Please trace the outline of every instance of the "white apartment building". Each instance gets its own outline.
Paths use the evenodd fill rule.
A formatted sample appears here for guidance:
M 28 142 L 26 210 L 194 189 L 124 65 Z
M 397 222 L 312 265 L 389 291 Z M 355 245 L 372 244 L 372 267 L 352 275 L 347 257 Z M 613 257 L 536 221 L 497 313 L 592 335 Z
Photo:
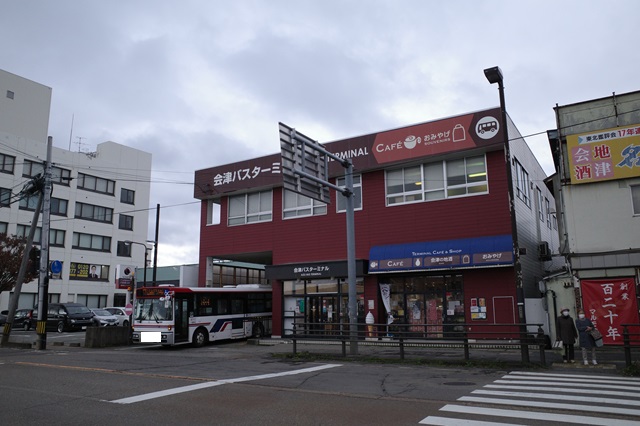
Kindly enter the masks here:
M 152 154 L 108 141 L 98 144 L 95 152 L 74 152 L 54 147 L 52 153 L 52 182 L 49 251 L 49 263 L 59 261 L 62 265 L 62 272 L 51 275 L 48 293 L 50 302 L 80 302 L 90 307 L 123 306 L 128 302 L 127 281 L 126 273 L 144 265 L 144 247 L 138 244 L 126 244 L 125 240 L 143 243 L 147 240 Z M 32 177 L 43 172 L 46 157 L 49 117 L 52 89 L 0 69 L 0 232 L 22 236 L 28 235 L 37 202 L 37 196 L 21 198 L 15 197 Z M 38 302 L 38 285 L 36 281 L 23 285 L 18 308 L 29 308 Z M 0 296 L 0 310 L 8 309 L 10 294 L 4 291 Z M 40 217 L 33 245 L 40 246 L 42 217 Z

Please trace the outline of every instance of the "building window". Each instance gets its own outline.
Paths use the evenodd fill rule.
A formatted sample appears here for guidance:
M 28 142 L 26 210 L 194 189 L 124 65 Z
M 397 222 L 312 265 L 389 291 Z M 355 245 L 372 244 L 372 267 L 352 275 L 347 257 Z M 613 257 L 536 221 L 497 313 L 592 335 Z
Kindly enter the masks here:
M 0 222 L 0 234 L 7 234 L 8 227 L 8 223 L 6 222 Z
M 82 249 L 95 251 L 110 252 L 111 237 L 89 234 L 74 232 L 73 237 L 72 248 L 77 249 Z
M 388 171 L 386 175 L 387 197 L 387 205 L 409 203 L 422 201 L 422 166 L 414 166 L 416 167 L 405 168 L 397 170 Z
M 20 199 L 19 204 L 19 208 L 23 210 L 30 210 L 34 211 L 36 209 L 38 201 L 38 195 L 27 195 Z
M 51 198 L 50 203 L 50 212 L 52 215 L 67 216 L 68 202 L 67 200 L 56 198 Z
M 640 215 L 640 185 L 632 185 L 630 186 L 631 190 L 632 199 L 633 213 L 635 215 Z
M 119 229 L 126 230 L 133 230 L 133 223 L 134 217 L 129 215 L 121 214 L 119 216 Z
M 551 214 L 550 203 L 549 199 L 545 197 L 546 215 L 547 226 L 550 230 L 552 226 L 551 218 Z
M 324 203 L 297 193 L 292 191 L 284 190 L 283 211 L 283 219 L 319 215 L 327 214 L 327 205 Z
M 78 179 L 77 188 L 102 193 L 110 195 L 115 195 L 115 181 L 110 180 L 89 175 L 82 173 L 78 173 Z
M 81 303 L 89 308 L 97 308 L 106 306 L 107 302 L 107 296 L 105 295 L 77 294 L 77 303 Z
M 540 221 L 544 222 L 545 218 L 544 209 L 543 199 L 542 194 L 540 188 L 536 188 L 537 201 L 538 209 L 538 214 Z
M 488 193 L 488 183 L 486 167 L 486 159 L 483 155 L 447 161 L 430 163 L 401 169 L 386 171 L 387 205 L 411 203 L 423 201 L 431 201 L 450 198 Z
M 488 192 L 486 165 L 484 155 L 479 156 L 469 157 L 460 160 L 448 161 L 445 164 L 447 171 L 447 198 L 486 193 Z
M 6 97 L 10 99 L 14 99 L 14 92 L 10 90 L 7 90 L 6 95 Z
M 268 221 L 272 220 L 272 190 L 264 191 L 229 197 L 229 201 L 228 226 Z
M 0 172 L 4 173 L 13 174 L 15 165 L 15 157 L 4 154 L 0 154 Z
M 63 199 L 55 198 L 52 197 L 50 201 L 50 213 L 54 215 L 65 216 L 67 215 L 68 201 Z M 30 195 L 20 199 L 19 208 L 23 210 L 35 210 L 37 206 L 38 202 L 38 195 Z
M 49 246 L 64 247 L 64 243 L 66 234 L 65 230 L 50 229 L 49 236 Z M 27 238 L 30 230 L 30 225 L 17 225 L 16 234 L 18 237 Z M 33 244 L 41 244 L 41 236 L 42 228 L 38 226 L 34 234 Z
M 75 218 L 83 219 L 100 222 L 107 223 L 113 223 L 112 217 L 113 215 L 113 209 L 105 207 L 94 205 L 77 202 L 75 208 Z
M 527 206 L 531 207 L 530 190 L 530 184 L 529 175 L 519 162 L 516 160 L 516 194 L 517 198 L 521 199 Z
M 354 175 L 353 178 L 354 204 L 354 210 L 362 210 L 362 182 L 361 175 Z M 337 212 L 346 212 L 346 198 L 340 192 L 336 191 L 336 201 Z M 336 185 L 340 187 L 345 187 L 346 185 L 344 177 L 336 179 Z
M 0 188 L 0 206 L 6 206 L 4 207 L 10 206 L 11 202 L 12 193 L 10 189 L 4 188 Z
M 128 204 L 134 204 L 135 196 L 135 191 L 123 188 L 121 188 L 121 195 L 120 202 Z
M 118 241 L 117 246 L 117 256 L 126 257 L 131 257 L 131 244 L 127 244 L 123 241 Z
M 61 184 L 67 186 L 69 186 L 71 178 L 71 170 L 61 168 L 57 166 L 52 166 L 51 171 L 51 181 L 54 183 Z M 33 177 L 39 174 L 44 176 L 44 164 L 40 162 L 36 162 L 29 160 L 25 160 L 23 167 L 23 177 Z

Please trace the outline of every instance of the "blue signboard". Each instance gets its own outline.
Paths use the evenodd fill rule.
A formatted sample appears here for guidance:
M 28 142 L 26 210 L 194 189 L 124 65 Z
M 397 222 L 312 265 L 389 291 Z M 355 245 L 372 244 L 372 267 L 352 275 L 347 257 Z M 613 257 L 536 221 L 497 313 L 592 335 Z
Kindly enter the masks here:
M 378 273 L 410 271 L 481 267 L 494 266 L 507 266 L 513 264 L 513 244 L 511 235 L 494 236 L 464 239 L 421 242 L 395 245 L 375 246 L 370 249 L 369 262 L 369 273 Z

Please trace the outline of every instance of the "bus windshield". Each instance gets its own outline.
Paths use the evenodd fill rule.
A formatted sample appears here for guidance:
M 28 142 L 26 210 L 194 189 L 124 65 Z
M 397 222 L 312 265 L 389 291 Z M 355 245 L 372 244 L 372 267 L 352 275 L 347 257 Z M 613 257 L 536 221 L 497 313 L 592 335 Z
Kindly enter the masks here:
M 145 320 L 150 320 L 158 322 L 163 321 L 169 321 L 173 320 L 173 313 L 171 301 L 162 300 L 158 299 L 146 298 L 144 299 L 137 299 L 136 302 L 135 319 L 140 321 Z

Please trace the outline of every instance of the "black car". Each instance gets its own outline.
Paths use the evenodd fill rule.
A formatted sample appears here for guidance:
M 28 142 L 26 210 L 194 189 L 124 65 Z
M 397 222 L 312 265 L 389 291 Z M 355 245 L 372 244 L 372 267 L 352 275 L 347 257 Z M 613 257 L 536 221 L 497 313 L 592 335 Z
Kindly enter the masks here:
M 13 322 L 13 328 L 22 328 L 26 331 L 36 327 L 37 318 L 34 315 L 34 309 L 19 309 L 16 310 Z
M 46 328 L 55 330 L 61 333 L 68 330 L 82 330 L 89 326 L 93 326 L 93 314 L 85 305 L 77 303 L 50 303 L 48 306 Z M 37 308 L 33 315 L 37 318 Z

